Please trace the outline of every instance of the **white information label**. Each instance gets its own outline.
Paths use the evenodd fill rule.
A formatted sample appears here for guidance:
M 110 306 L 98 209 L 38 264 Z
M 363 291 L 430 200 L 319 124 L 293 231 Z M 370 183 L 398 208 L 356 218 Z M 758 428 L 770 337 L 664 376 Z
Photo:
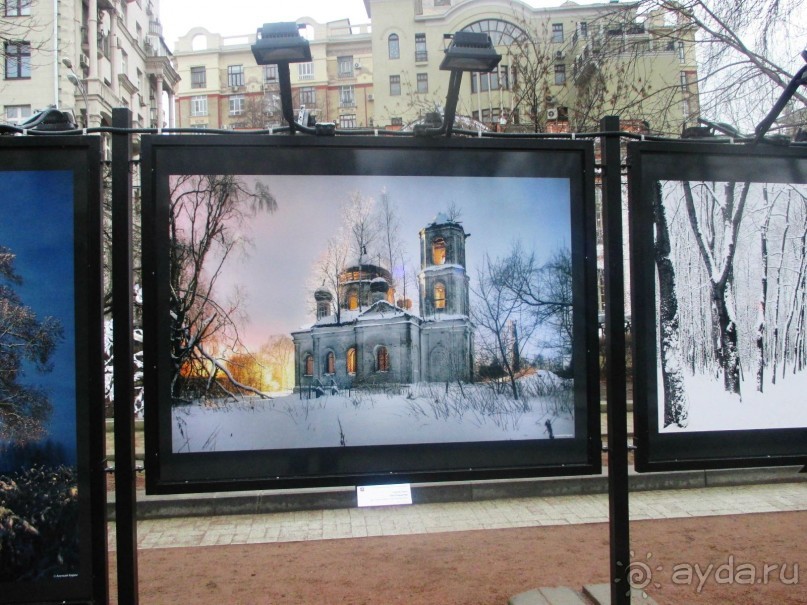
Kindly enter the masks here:
M 357 499 L 359 507 L 397 505 L 412 504 L 411 487 L 409 483 L 404 484 L 357 486 Z

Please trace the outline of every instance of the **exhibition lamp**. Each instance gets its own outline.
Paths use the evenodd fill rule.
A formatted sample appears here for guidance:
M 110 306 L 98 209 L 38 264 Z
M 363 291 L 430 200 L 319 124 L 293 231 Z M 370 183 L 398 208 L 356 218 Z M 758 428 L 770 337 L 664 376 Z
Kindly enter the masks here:
M 445 55 L 440 65 L 440 69 L 450 71 L 450 77 L 442 127 L 437 132 L 427 127 L 419 132 L 426 134 L 445 134 L 450 137 L 453 127 L 463 71 L 476 72 L 490 72 L 496 69 L 502 57 L 495 51 L 490 36 L 486 33 L 459 31 L 452 35 L 447 33 L 444 38 L 452 41 L 445 51 Z
M 63 65 L 68 68 L 69 72 L 67 76 L 68 80 L 79 90 L 82 95 L 85 107 L 85 112 L 83 118 L 84 127 L 88 128 L 89 111 L 87 91 L 83 82 L 74 71 L 72 62 L 68 57 L 64 57 L 62 60 Z
M 284 118 L 289 125 L 291 134 L 296 132 L 296 123 L 294 118 L 289 63 L 311 62 L 312 58 L 309 42 L 299 34 L 299 29 L 297 24 L 293 22 L 281 22 L 279 23 L 267 23 L 257 30 L 257 40 L 251 49 L 258 65 L 277 64 L 280 89 L 282 110 Z

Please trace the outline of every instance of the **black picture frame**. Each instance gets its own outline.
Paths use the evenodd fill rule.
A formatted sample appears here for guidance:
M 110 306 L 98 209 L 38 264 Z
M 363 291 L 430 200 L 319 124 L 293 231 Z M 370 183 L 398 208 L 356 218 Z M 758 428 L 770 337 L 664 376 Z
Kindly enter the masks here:
M 687 417 L 679 428 L 671 418 L 661 416 L 665 411 L 659 377 L 661 358 L 659 341 L 658 296 L 656 259 L 656 234 L 665 231 L 654 222 L 653 198 L 667 202 L 665 186 L 685 190 L 685 184 L 717 183 L 715 199 L 733 183 L 742 188 L 751 183 L 747 200 L 755 199 L 754 187 L 769 185 L 771 190 L 791 184 L 807 184 L 807 154 L 803 147 L 788 148 L 764 145 L 758 146 L 678 142 L 634 142 L 628 144 L 631 283 L 634 376 L 634 408 L 637 472 L 687 470 L 803 464 L 807 461 L 807 426 L 794 419 L 791 426 L 766 427 L 727 409 L 722 420 L 711 391 L 694 388 L 687 389 L 689 410 L 698 405 L 702 419 L 694 426 Z M 679 220 L 686 221 L 693 235 L 699 218 L 690 213 L 686 195 L 674 197 L 678 200 Z M 691 267 L 675 283 L 682 293 L 696 289 Z M 743 375 L 743 400 L 751 402 L 751 377 Z M 753 243 L 736 238 L 734 251 L 759 245 L 757 238 Z M 697 244 L 689 243 L 692 258 L 701 259 L 704 253 Z M 737 328 L 738 339 L 749 338 L 748 329 Z M 771 404 L 791 398 L 776 397 L 775 393 L 768 395 Z M 683 302 L 678 304 L 689 313 L 693 305 Z M 692 197 L 692 208 L 700 212 L 699 202 Z M 733 252 L 732 260 L 738 259 L 740 252 Z M 763 381 L 764 394 L 771 391 Z M 738 271 L 737 282 L 745 279 Z M 725 376 L 721 373 L 716 379 L 725 381 Z M 705 305 L 697 304 L 693 308 L 703 309 Z M 774 271 L 770 269 L 772 289 Z M 681 349 L 694 350 L 682 344 Z M 666 208 L 664 216 L 672 214 Z
M 173 493 L 276 488 L 288 488 L 600 473 L 601 459 L 596 313 L 596 265 L 593 143 L 586 141 L 555 141 L 354 137 L 316 138 L 297 136 L 257 137 L 243 134 L 216 138 L 193 136 L 144 136 L 142 140 L 143 187 L 143 268 L 144 282 L 146 474 L 147 493 Z M 364 176 L 441 177 L 460 180 L 486 176 L 520 179 L 526 177 L 567 179 L 569 188 L 570 243 L 573 272 L 573 317 L 574 437 L 569 439 L 446 443 L 418 443 L 345 447 L 323 447 L 180 453 L 173 450 L 170 388 L 168 218 L 171 175 L 266 175 L 298 177 L 302 188 L 309 177 Z
M 54 571 L 51 576 L 0 581 L 0 603 L 106 602 L 108 597 L 103 354 L 102 221 L 102 147 L 100 137 L 86 136 L 23 137 L 0 137 L 0 179 L 19 177 L 26 185 L 21 189 L 6 189 L 0 198 L 5 219 L 20 235 L 19 242 L 31 235 L 31 248 L 40 247 L 32 266 L 46 272 L 43 265 L 72 267 L 73 277 L 60 282 L 57 268 L 54 281 L 43 279 L 33 298 L 62 300 L 65 313 L 56 318 L 74 326 L 66 332 L 63 358 L 74 364 L 67 373 L 74 375 L 74 386 L 69 387 L 64 412 L 72 426 L 66 450 L 75 451 L 74 460 L 78 509 L 68 525 L 75 527 L 78 537 L 78 562 L 66 573 Z M 26 221 L 21 212 L 14 213 L 5 205 L 22 198 L 24 204 L 40 204 L 33 212 L 34 221 Z M 68 188 L 54 197 L 46 187 L 57 182 Z M 74 296 L 66 300 L 62 287 L 71 282 Z M 25 271 L 21 279 L 36 282 L 37 273 Z M 36 372 L 30 371 L 26 379 L 36 384 Z M 50 433 L 57 440 L 64 435 Z

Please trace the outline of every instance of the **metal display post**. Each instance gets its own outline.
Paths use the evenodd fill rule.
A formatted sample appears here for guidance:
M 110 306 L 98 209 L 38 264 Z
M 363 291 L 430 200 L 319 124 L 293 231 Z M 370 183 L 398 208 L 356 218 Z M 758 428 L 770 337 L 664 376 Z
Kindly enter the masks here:
M 115 132 L 112 136 L 112 262 L 114 387 L 115 447 L 115 477 L 118 601 L 119 605 L 138 605 L 138 586 L 134 422 L 133 330 L 132 275 L 132 179 L 130 165 L 132 142 L 129 132 Z M 113 127 L 117 129 L 131 129 L 132 121 L 131 110 L 117 107 L 113 112 Z
M 601 122 L 601 130 L 605 133 L 601 139 L 604 184 L 602 202 L 604 241 L 605 283 L 605 332 L 608 450 L 611 604 L 616 605 L 630 605 L 630 586 L 628 580 L 628 569 L 630 561 L 628 460 L 625 321 L 622 218 L 620 129 L 620 119 L 615 116 L 607 116 Z

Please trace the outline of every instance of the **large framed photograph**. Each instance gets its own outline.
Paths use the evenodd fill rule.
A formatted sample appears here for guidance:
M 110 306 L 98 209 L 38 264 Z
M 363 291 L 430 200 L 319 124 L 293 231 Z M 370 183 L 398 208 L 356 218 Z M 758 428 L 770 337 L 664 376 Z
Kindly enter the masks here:
M 145 317 L 147 490 L 156 493 L 271 487 L 315 486 L 599 472 L 600 465 L 592 144 L 419 139 L 268 137 L 240 135 L 230 137 L 143 137 L 143 152 Z
M 633 328 L 635 348 L 634 405 L 637 445 L 636 470 L 672 470 L 804 463 L 807 459 L 807 328 L 805 312 L 807 305 L 807 154 L 803 148 L 681 143 L 633 143 L 628 146 L 631 175 L 630 218 Z
M 105 602 L 107 593 L 102 346 L 101 203 L 101 145 L 98 137 L 28 137 L 0 137 L 0 254 L 0 603 Z

